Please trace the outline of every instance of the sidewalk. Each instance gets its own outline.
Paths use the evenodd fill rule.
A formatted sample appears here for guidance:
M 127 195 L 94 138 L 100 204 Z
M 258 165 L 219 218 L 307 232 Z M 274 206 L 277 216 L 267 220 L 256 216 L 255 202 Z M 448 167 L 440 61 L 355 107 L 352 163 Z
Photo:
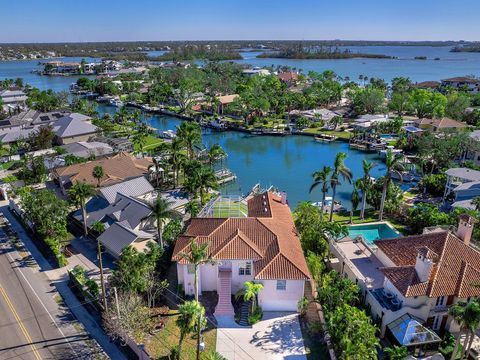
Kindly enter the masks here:
M 78 299 L 68 287 L 68 276 L 67 272 L 68 268 L 72 268 L 76 265 L 72 262 L 69 266 L 58 269 L 52 269 L 49 263 L 37 249 L 32 241 L 21 225 L 8 209 L 8 205 L 7 206 L 4 201 L 0 207 L 0 210 L 9 221 L 12 227 L 17 233 L 19 237 L 25 246 L 39 265 L 39 271 L 45 275 L 55 286 L 62 297 L 65 303 L 78 321 L 82 323 L 85 329 L 99 344 L 110 358 L 115 359 L 127 359 L 115 344 L 110 342 L 110 340 L 98 323 L 96 319 L 86 310 Z M 85 258 L 81 260 L 77 255 L 77 260 L 83 267 L 88 259 Z

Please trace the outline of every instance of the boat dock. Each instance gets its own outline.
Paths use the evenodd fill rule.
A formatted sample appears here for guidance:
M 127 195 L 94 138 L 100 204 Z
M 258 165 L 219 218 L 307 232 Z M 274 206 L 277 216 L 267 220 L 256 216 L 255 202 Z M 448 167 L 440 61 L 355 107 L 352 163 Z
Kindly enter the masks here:
M 235 181 L 237 178 L 237 177 L 233 172 L 228 169 L 223 169 L 216 171 L 215 174 L 216 177 L 219 185 Z
M 324 134 L 319 134 L 314 136 L 314 141 L 321 142 L 332 142 L 336 140 L 337 140 L 338 137 L 334 135 Z

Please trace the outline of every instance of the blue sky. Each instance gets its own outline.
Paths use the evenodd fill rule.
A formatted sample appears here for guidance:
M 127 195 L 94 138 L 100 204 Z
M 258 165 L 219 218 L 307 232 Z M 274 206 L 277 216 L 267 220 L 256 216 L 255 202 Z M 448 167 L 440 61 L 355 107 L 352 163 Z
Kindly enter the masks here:
M 0 0 L 0 42 L 34 42 L 152 40 L 306 39 L 399 40 L 480 40 L 480 1 L 476 0 L 244 0 L 132 0 Z

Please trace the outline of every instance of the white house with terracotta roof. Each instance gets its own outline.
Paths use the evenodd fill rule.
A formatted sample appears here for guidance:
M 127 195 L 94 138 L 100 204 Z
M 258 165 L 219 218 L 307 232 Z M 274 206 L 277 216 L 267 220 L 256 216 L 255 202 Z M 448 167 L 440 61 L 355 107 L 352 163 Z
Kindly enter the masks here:
M 451 305 L 459 301 L 467 301 L 471 298 L 480 296 L 480 256 L 480 252 L 470 244 L 475 220 L 469 216 L 463 214 L 459 219 L 458 228 L 454 231 L 439 228 L 431 230 L 425 229 L 423 234 L 375 241 L 373 247 L 360 240 L 347 238 L 332 242 L 330 247 L 338 262 L 332 266 L 344 276 L 349 278 L 360 286 L 364 302 L 370 309 L 373 317 L 381 323 L 381 334 L 384 335 L 388 325 L 406 314 L 421 320 L 424 325 L 436 331 L 448 330 L 452 332 L 458 331 L 458 326 L 447 313 Z
M 258 296 L 259 304 L 264 311 L 297 311 L 297 303 L 304 295 L 304 285 L 310 276 L 290 210 L 285 199 L 270 192 L 254 196 L 248 200 L 248 216 L 233 218 L 194 218 L 182 236 L 177 239 L 172 259 L 177 262 L 178 283 L 183 285 L 186 294 L 190 295 L 194 294 L 194 268 L 181 255 L 189 252 L 191 242 L 194 240 L 199 244 L 207 243 L 209 254 L 216 264 L 200 265 L 199 291 L 217 291 L 219 298 L 215 313 L 217 315 L 233 315 L 233 307 L 231 303 L 231 295 L 241 289 L 246 281 L 261 282 L 264 286 Z

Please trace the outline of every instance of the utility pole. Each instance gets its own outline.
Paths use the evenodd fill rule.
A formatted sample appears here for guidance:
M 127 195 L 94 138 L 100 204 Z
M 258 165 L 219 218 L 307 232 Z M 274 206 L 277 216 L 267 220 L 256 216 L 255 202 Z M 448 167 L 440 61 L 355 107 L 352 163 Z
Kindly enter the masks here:
M 103 271 L 102 256 L 100 241 L 97 238 L 97 245 L 99 260 L 100 272 L 100 276 L 102 292 L 103 303 L 104 307 L 104 311 L 107 311 L 107 304 L 105 288 L 104 277 Z
M 201 332 L 202 314 L 200 310 L 199 314 L 197 328 L 197 337 L 196 356 L 196 360 L 200 360 L 200 350 Z
M 120 318 L 120 311 L 118 299 L 117 289 L 116 287 L 112 288 L 114 289 L 115 300 L 116 304 L 117 316 L 119 320 Z

